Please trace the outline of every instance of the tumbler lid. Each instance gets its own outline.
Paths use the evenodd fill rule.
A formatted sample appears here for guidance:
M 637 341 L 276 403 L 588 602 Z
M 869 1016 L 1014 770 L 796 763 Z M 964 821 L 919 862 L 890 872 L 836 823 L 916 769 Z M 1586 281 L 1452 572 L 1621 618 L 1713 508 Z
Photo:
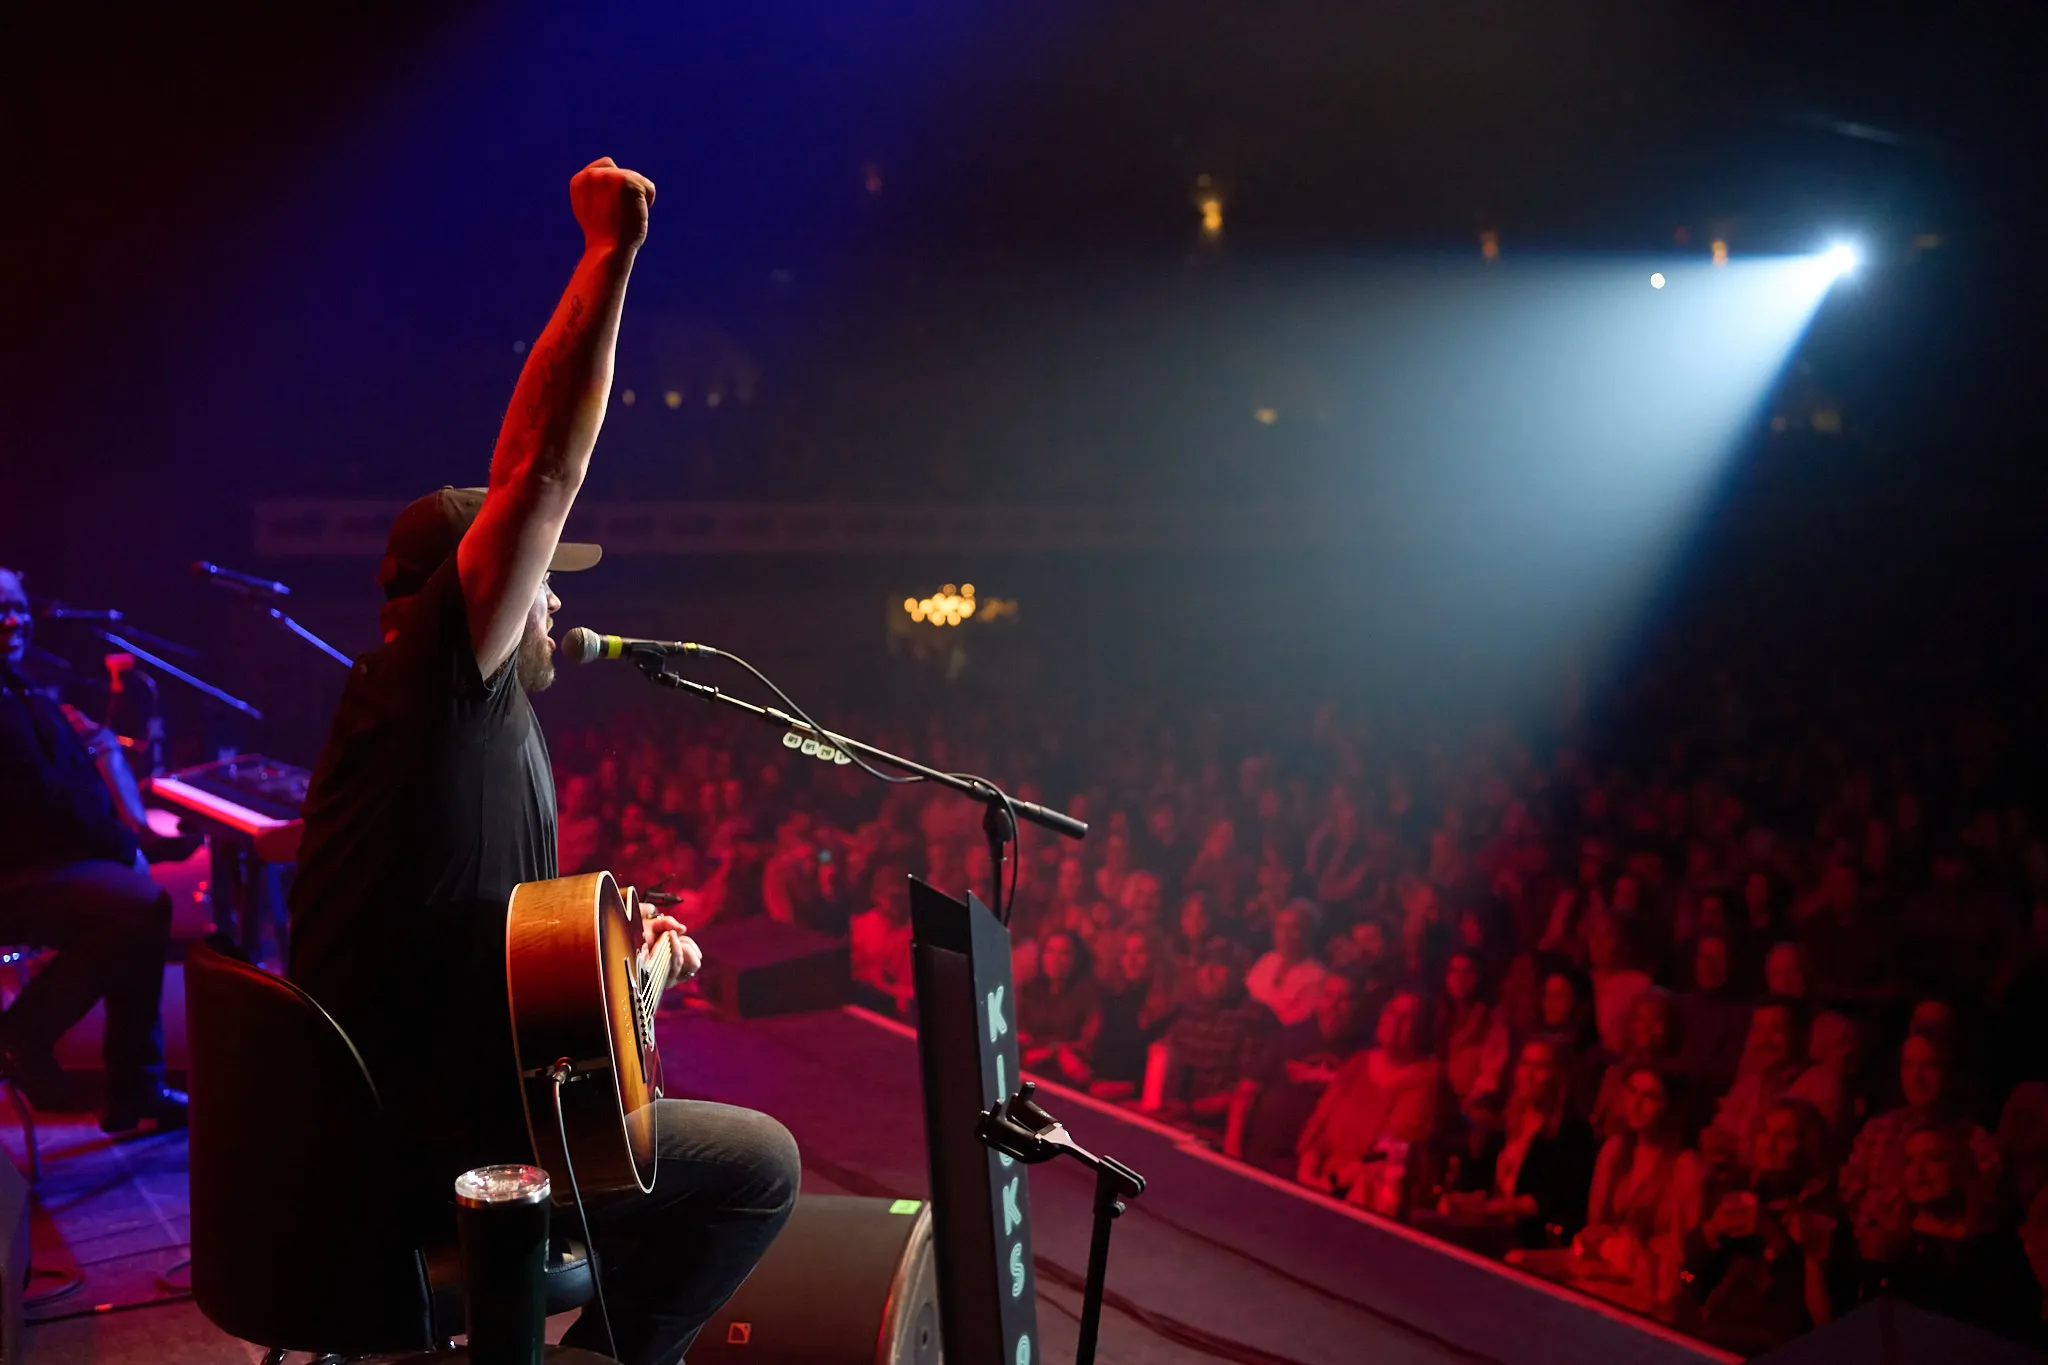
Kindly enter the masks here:
M 458 1203 L 467 1207 L 486 1207 L 513 1204 L 535 1204 L 547 1199 L 551 1191 L 550 1179 L 545 1169 L 517 1163 L 476 1168 L 462 1174 L 453 1182 Z

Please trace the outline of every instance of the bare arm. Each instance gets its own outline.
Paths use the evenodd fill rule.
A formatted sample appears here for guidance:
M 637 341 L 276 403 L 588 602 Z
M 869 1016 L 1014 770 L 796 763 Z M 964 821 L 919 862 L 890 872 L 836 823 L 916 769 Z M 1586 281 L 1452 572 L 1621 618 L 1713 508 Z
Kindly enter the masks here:
M 458 550 L 458 568 L 477 667 L 488 678 L 514 653 L 585 473 L 606 409 L 619 322 L 633 261 L 644 237 L 655 192 L 652 183 L 604 158 L 583 169 L 571 182 L 572 208 L 585 234 L 586 248 L 564 295 L 523 368 L 495 447 L 485 503 Z
M 65 705 L 60 708 L 86 749 L 111 796 L 116 817 L 133 832 L 147 831 L 147 822 L 138 785 L 121 747 L 120 737 L 110 728 L 93 721 L 75 708 Z

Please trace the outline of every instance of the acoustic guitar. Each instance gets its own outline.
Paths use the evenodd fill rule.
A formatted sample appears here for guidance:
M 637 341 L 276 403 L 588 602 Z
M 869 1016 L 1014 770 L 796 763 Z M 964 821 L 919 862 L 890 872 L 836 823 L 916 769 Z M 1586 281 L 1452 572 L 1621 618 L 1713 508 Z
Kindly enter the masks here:
M 641 910 L 633 887 L 621 890 L 608 871 L 517 885 L 509 900 L 506 931 L 506 965 L 512 1029 L 528 1126 L 539 1163 L 552 1174 L 555 1199 L 566 1204 L 571 1197 L 569 1173 L 586 1196 L 619 1191 L 651 1192 L 655 1176 L 654 1102 L 662 1097 L 662 1074 L 654 1027 L 655 1010 L 674 970 L 674 935 L 665 935 L 650 949 L 644 948 Z

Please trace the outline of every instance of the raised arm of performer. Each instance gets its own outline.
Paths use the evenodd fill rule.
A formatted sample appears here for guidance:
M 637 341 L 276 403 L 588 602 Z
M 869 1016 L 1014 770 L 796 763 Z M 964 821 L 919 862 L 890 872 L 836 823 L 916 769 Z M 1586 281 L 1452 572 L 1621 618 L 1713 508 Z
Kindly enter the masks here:
M 647 232 L 656 187 L 648 179 L 602 157 L 571 179 L 572 209 L 585 234 L 585 251 L 550 322 L 530 351 L 499 434 L 484 503 L 458 550 L 458 571 L 478 670 L 488 679 L 513 656 L 531 619 L 544 624 L 549 608 L 544 587 L 548 567 L 584 477 L 607 407 L 618 328 L 632 266 Z
M 523 646 L 551 653 L 548 627 L 557 602 L 546 587 L 547 572 L 589 463 L 607 408 L 619 325 L 633 263 L 648 231 L 655 186 L 641 174 L 620 168 L 608 157 L 593 162 L 570 181 L 572 209 L 585 235 L 585 251 L 550 321 L 528 356 L 500 430 L 483 505 L 457 549 L 457 568 L 478 672 L 489 679 Z M 701 953 L 677 919 L 653 914 L 644 921 L 648 947 L 663 933 L 677 934 L 674 980 L 688 979 L 701 965 Z

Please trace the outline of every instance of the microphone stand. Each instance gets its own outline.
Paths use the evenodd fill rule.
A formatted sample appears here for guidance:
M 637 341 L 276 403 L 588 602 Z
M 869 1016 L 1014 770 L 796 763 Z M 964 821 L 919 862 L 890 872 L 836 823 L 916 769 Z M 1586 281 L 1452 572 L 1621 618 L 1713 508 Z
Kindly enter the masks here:
M 184 683 L 207 696 L 255 720 L 263 719 L 262 712 L 250 704 L 199 678 L 111 631 L 94 628 L 94 633 L 107 643 L 131 655 L 154 668 Z
M 978 802 L 985 807 L 983 827 L 989 843 L 994 890 L 993 907 L 1001 921 L 1007 925 L 1010 908 L 1003 899 L 1003 870 L 1006 846 L 1015 838 L 1014 816 L 1069 838 L 1082 839 L 1089 829 L 1086 823 L 1060 811 L 1037 803 L 1011 798 L 987 782 L 941 771 L 862 742 L 823 729 L 779 709 L 743 701 L 713 686 L 686 679 L 668 670 L 664 656 L 649 654 L 635 654 L 634 664 L 650 681 L 732 708 L 784 731 L 784 746 L 825 761 L 850 762 L 854 754 L 949 789 Z
M 1126 1201 L 1140 1196 L 1146 1185 L 1144 1177 L 1115 1159 L 1090 1152 L 1072 1139 L 1061 1123 L 1034 1101 L 1035 1083 L 1026 1080 L 1017 1092 L 983 1113 L 977 1134 L 983 1143 L 1005 1155 L 1027 1164 L 1039 1164 L 1066 1154 L 1096 1172 L 1090 1249 L 1075 1358 L 1076 1365 L 1093 1365 L 1106 1280 L 1106 1268 L 1113 1222 L 1126 1211 Z
M 352 667 L 353 661 L 343 653 L 276 607 L 263 607 L 262 609 L 272 621 L 288 632 L 303 640 L 346 668 Z
M 290 591 L 282 584 L 272 584 L 265 588 L 245 586 L 228 577 L 209 576 L 206 580 L 235 594 L 284 630 L 314 647 L 345 668 L 352 667 L 352 660 L 312 631 L 305 627 L 272 603 L 274 595 Z M 207 566 L 221 574 L 229 573 L 216 566 Z

